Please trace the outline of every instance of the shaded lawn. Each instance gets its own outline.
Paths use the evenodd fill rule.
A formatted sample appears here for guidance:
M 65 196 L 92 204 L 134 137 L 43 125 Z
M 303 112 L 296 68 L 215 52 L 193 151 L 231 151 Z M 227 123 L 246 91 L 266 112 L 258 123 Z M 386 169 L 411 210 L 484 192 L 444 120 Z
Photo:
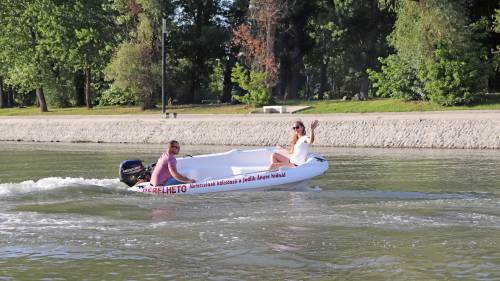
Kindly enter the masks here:
M 0 116 L 17 116 L 40 115 L 126 115 L 157 114 L 161 114 L 161 106 L 154 109 L 147 110 L 143 110 L 138 106 L 96 106 L 91 109 L 84 107 L 80 107 L 58 108 L 49 106 L 49 112 L 41 113 L 38 107 L 14 108 L 10 108 L 0 109 Z M 247 114 L 255 108 L 244 105 L 179 105 L 172 109 L 167 109 L 168 113 L 174 111 L 181 114 Z
M 310 105 L 312 108 L 300 112 L 297 114 L 317 114 L 342 113 L 394 112 L 432 111 L 467 110 L 500 110 L 500 94 L 489 94 L 481 97 L 472 105 L 446 107 L 422 101 L 405 101 L 389 99 L 372 99 L 368 101 L 349 101 L 335 100 L 313 101 L 294 100 L 285 102 L 281 101 L 276 102 L 279 105 Z M 133 115 L 148 114 L 161 114 L 161 107 L 144 111 L 137 106 L 97 106 L 91 109 L 84 107 L 58 108 L 49 106 L 49 112 L 45 113 L 41 113 L 37 107 L 15 108 L 8 108 L 0 109 L 0 116 L 51 115 L 120 115 L 129 114 Z M 174 109 L 167 109 L 168 112 L 176 112 L 180 114 L 246 114 L 257 109 L 253 107 L 245 105 L 226 105 L 210 104 L 208 105 L 182 105 L 174 106 Z

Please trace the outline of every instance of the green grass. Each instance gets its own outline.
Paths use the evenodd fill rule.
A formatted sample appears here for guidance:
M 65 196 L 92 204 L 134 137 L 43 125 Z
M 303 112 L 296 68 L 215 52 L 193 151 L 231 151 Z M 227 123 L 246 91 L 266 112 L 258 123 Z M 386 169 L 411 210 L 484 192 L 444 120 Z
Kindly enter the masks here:
M 453 106 L 449 107 L 438 105 L 423 101 L 406 101 L 390 99 L 372 99 L 368 101 L 347 101 L 337 100 L 315 101 L 310 101 L 306 102 L 302 101 L 290 101 L 286 104 L 293 105 L 310 105 L 312 108 L 299 112 L 306 114 L 346 113 L 357 113 L 380 112 L 402 112 L 425 111 L 439 111 L 462 110 L 500 110 L 500 94 L 489 94 L 477 99 L 477 102 L 471 105 L 461 106 Z
M 38 107 L 9 108 L 0 109 L 0 116 L 18 116 L 41 115 L 109 115 L 132 114 L 137 114 L 141 113 L 140 107 L 118 107 L 112 106 L 100 107 L 96 107 L 92 109 L 88 109 L 84 107 L 60 108 L 48 106 L 49 112 L 42 113 Z
M 348 101 L 348 102 L 333 100 L 335 101 L 315 102 L 307 103 L 313 107 L 303 111 L 301 113 L 321 114 L 322 113 L 357 113 L 380 112 L 402 112 L 425 111 L 440 111 L 463 110 L 500 110 L 500 102 L 496 104 L 486 104 L 463 106 L 453 106 L 449 107 L 433 104 L 429 102 L 414 101 L 404 102 L 406 101 L 381 99 L 382 100 L 372 100 L 367 102 L 355 101 Z
M 424 111 L 474 110 L 500 110 L 500 94 L 490 94 L 481 97 L 474 105 L 445 107 L 427 102 L 407 102 L 399 100 L 387 99 L 374 99 L 367 101 L 346 101 L 336 100 L 314 101 L 307 101 L 295 100 L 286 102 L 287 105 L 310 105 L 312 108 L 300 112 L 300 114 L 356 113 L 381 112 L 401 112 Z M 145 114 L 160 114 L 161 108 L 143 111 L 138 107 L 104 106 L 99 106 L 89 109 L 84 107 L 66 108 L 57 108 L 49 106 L 49 112 L 45 113 L 41 113 L 39 109 L 35 107 L 19 108 L 10 108 L 0 109 L 0 116 L 17 116 L 40 115 L 119 115 L 130 114 L 134 115 Z M 256 108 L 244 105 L 178 105 L 173 109 L 168 109 L 169 112 L 174 111 L 180 114 L 247 114 Z M 280 100 L 277 104 L 284 104 Z
M 149 110 L 143 110 L 139 107 L 127 106 L 97 106 L 91 109 L 84 107 L 61 108 L 51 107 L 49 105 L 49 112 L 41 113 L 39 107 L 13 108 L 8 108 L 0 109 L 0 116 L 18 116 L 41 115 L 123 115 L 130 114 L 134 115 L 149 114 L 159 114 L 162 108 L 158 108 Z M 247 114 L 255 108 L 244 105 L 181 105 L 179 106 L 175 106 L 175 109 L 168 109 L 169 112 L 175 111 L 180 114 Z

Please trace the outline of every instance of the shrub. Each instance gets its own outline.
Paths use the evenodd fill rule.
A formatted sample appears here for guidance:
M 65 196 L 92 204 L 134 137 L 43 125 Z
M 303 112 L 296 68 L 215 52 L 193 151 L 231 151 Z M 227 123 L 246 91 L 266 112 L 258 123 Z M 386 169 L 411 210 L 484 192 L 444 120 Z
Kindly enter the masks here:
M 234 96 L 235 99 L 239 101 L 249 105 L 260 106 L 270 103 L 270 96 L 265 84 L 266 74 L 262 72 L 250 70 L 245 70 L 240 64 L 236 64 L 236 65 L 233 69 L 231 76 L 233 81 L 238 84 L 241 88 L 247 92 L 247 93 L 242 96 Z
M 224 68 L 221 62 L 217 59 L 214 64 L 213 68 L 213 72 L 209 75 L 209 83 L 208 88 L 210 92 L 209 95 L 210 99 L 215 98 L 213 97 L 217 98 L 222 93 L 224 85 L 223 86 L 224 74 Z
M 413 68 L 409 62 L 406 62 L 397 55 L 393 54 L 385 58 L 378 58 L 382 65 L 382 69 L 381 72 L 376 72 L 372 70 L 368 69 L 369 79 L 372 81 L 374 90 L 374 96 L 396 98 L 406 100 L 425 100 L 426 98 L 425 94 L 424 94 L 422 85 L 417 78 L 417 70 Z
M 112 83 L 107 90 L 103 91 L 100 97 L 99 96 L 98 104 L 102 106 L 111 105 L 130 105 L 135 104 L 137 98 L 131 91 L 127 90 L 123 90 L 117 87 Z
M 71 106 L 74 99 L 74 87 L 72 81 L 64 77 L 58 77 L 60 78 L 47 79 L 47 82 L 43 89 L 44 89 L 45 98 L 48 104 L 53 106 L 62 108 Z
M 455 52 L 448 48 L 441 46 L 436 49 L 434 56 L 426 61 L 425 66 L 418 74 L 419 78 L 424 84 L 424 90 L 432 102 L 446 106 L 467 104 L 473 101 L 474 95 L 485 92 L 487 85 L 487 70 L 476 53 L 472 52 Z
M 21 106 L 27 106 L 34 105 L 36 101 L 36 96 L 34 91 L 30 92 L 16 92 L 14 96 L 14 101 L 16 105 Z

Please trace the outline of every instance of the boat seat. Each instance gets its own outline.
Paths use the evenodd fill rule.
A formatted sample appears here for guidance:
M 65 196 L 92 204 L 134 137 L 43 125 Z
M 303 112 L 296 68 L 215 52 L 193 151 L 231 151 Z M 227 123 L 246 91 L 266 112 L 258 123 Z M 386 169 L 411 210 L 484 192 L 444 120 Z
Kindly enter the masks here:
M 231 169 L 232 169 L 233 175 L 247 174 L 249 173 L 267 171 L 268 169 L 268 167 L 262 166 L 232 166 Z

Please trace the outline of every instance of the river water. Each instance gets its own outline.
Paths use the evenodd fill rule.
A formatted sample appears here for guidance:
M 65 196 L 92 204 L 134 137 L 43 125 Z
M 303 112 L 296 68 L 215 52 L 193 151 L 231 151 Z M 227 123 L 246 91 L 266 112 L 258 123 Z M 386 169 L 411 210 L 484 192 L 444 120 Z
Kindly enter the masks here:
M 186 196 L 155 196 L 126 192 L 126 186 L 117 180 L 118 163 L 125 159 L 139 158 L 149 162 L 154 162 L 164 146 L 146 145 L 0 143 L 0 280 L 311 280 L 500 280 L 500 151 L 444 150 L 314 148 L 329 159 L 330 168 L 327 173 L 294 190 L 227 193 Z M 234 147 L 204 146 L 183 146 L 181 155 L 224 151 Z

